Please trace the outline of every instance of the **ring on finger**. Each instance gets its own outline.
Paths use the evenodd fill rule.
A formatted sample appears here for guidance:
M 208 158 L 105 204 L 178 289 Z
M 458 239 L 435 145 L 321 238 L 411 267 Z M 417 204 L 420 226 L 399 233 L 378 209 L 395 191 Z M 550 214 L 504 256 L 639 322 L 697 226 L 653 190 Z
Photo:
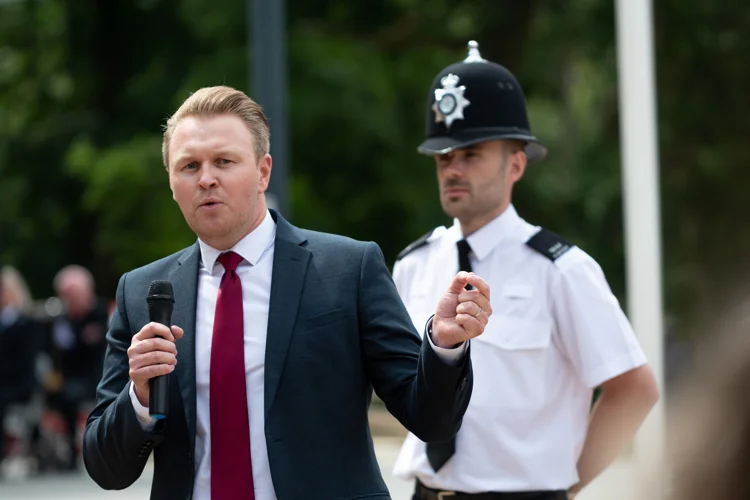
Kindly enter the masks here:
M 481 307 L 480 307 L 478 312 L 474 315 L 472 315 L 476 318 L 477 318 L 482 314 L 483 310 Z

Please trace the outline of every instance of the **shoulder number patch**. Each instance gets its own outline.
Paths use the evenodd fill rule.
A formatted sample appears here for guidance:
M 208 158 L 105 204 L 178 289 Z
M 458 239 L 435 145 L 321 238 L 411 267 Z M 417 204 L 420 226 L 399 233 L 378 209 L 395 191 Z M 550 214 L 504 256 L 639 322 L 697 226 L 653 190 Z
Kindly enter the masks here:
M 405 248 L 397 255 L 396 260 L 397 261 L 403 258 L 414 251 L 428 244 L 428 238 L 434 233 L 434 229 L 429 231 L 416 240 L 411 243 Z
M 527 245 L 548 258 L 553 262 L 569 250 L 575 246 L 575 245 L 566 240 L 562 237 L 546 229 L 542 228 L 531 238 L 526 243 Z

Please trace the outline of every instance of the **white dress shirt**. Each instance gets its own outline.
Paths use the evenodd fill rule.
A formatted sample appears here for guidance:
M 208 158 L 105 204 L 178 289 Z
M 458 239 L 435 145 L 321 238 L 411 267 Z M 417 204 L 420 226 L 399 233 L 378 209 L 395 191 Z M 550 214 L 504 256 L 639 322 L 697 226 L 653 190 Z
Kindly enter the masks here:
M 472 270 L 490 284 L 493 313 L 483 335 L 474 339 L 471 351 L 474 383 L 471 399 L 456 440 L 456 453 L 437 474 L 427 460 L 424 443 L 410 433 L 405 440 L 393 472 L 402 479 L 419 478 L 425 485 L 438 489 L 466 492 L 510 492 L 567 489 L 578 481 L 576 465 L 585 438 L 593 389 L 603 382 L 645 363 L 645 357 L 628 322 L 597 263 L 580 248 L 573 247 L 553 262 L 525 244 L 540 229 L 523 221 L 511 205 L 504 213 L 468 237 Z M 452 227 L 435 229 L 425 245 L 396 262 L 394 280 L 416 326 L 424 322 L 439 299 L 434 291 L 443 289 L 458 267 L 457 241 L 463 237 L 457 220 Z
M 231 250 L 239 254 L 243 259 L 236 269 L 242 283 L 244 331 L 244 353 L 254 487 L 256 500 L 276 500 L 269 464 L 264 429 L 264 374 L 266 338 L 269 310 L 276 225 L 269 211 L 259 226 L 236 244 Z M 211 448 L 209 392 L 210 364 L 214 317 L 218 291 L 224 269 L 217 259 L 222 252 L 213 248 L 199 240 L 201 259 L 199 274 L 195 332 L 196 394 L 197 418 L 196 424 L 194 500 L 210 500 Z M 130 392 L 131 400 L 141 425 L 145 429 L 153 428 L 155 420 L 150 417 L 147 409 L 139 403 L 131 383 Z M 442 349 L 432 345 L 437 354 L 447 362 L 456 364 L 466 349 L 466 343 L 455 349 Z M 423 331 L 423 324 L 417 331 Z

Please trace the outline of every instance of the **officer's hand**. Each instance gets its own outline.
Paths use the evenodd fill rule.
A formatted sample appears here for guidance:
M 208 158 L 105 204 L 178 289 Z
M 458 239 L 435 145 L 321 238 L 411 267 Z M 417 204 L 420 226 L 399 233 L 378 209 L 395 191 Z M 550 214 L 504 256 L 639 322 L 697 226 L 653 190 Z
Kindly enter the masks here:
M 574 500 L 580 491 L 582 486 L 578 483 L 569 488 L 567 492 L 567 500 Z
M 439 301 L 432 324 L 432 341 L 436 346 L 444 348 L 451 348 L 465 341 L 478 336 L 483 332 L 492 312 L 490 304 L 490 289 L 488 284 L 481 278 L 473 273 L 462 271 L 455 276 L 449 288 Z M 467 284 L 474 286 L 474 290 L 465 290 Z
M 177 352 L 174 342 L 183 336 L 184 332 L 180 327 L 172 326 L 171 330 L 162 324 L 152 322 L 145 325 L 131 340 L 131 345 L 128 349 L 129 375 L 134 385 L 134 390 L 138 400 L 144 407 L 148 407 L 149 397 L 149 380 L 154 377 L 167 374 L 172 372 L 177 362 L 176 358 Z

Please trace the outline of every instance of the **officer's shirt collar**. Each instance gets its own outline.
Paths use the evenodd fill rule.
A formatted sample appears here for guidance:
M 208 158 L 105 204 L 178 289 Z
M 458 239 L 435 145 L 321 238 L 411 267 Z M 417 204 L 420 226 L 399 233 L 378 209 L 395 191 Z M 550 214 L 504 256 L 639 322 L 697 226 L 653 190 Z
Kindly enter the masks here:
M 514 207 L 511 203 L 504 212 L 494 219 L 470 235 L 466 238 L 476 259 L 481 261 L 488 256 L 503 239 L 511 234 L 513 229 L 520 220 L 520 219 Z M 461 235 L 460 222 L 455 218 L 454 225 L 458 234 Z

